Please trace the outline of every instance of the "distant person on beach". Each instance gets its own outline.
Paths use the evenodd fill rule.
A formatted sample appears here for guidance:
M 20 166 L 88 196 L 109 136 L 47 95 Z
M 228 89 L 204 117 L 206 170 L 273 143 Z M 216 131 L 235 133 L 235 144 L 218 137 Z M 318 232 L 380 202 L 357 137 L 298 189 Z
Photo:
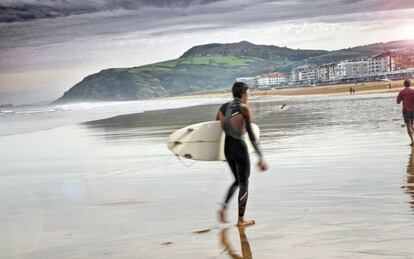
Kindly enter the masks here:
M 404 82 L 404 84 L 405 88 L 399 92 L 399 93 L 397 97 L 397 104 L 399 104 L 403 101 L 403 110 L 402 108 L 404 122 L 406 126 L 408 135 L 409 135 L 411 141 L 410 146 L 414 146 L 413 136 L 414 128 L 413 130 L 414 116 L 414 89 L 411 88 L 411 81 L 407 79 Z
M 225 157 L 234 176 L 235 180 L 229 188 L 223 204 L 219 211 L 219 218 L 222 223 L 226 222 L 226 212 L 229 202 L 238 187 L 239 188 L 238 203 L 238 217 L 237 226 L 246 226 L 255 224 L 255 220 L 246 220 L 244 217 L 248 196 L 248 185 L 250 173 L 250 159 L 246 143 L 241 136 L 247 131 L 248 135 L 259 158 L 258 167 L 263 171 L 267 170 L 268 166 L 264 159 L 251 127 L 251 123 L 253 115 L 251 110 L 246 104 L 249 97 L 249 87 L 244 82 L 235 82 L 232 88 L 233 101 L 223 104 L 217 113 L 216 120 L 220 120 L 225 133 Z
M 355 89 L 354 86 L 351 86 L 349 89 L 350 95 L 353 95 L 355 93 Z

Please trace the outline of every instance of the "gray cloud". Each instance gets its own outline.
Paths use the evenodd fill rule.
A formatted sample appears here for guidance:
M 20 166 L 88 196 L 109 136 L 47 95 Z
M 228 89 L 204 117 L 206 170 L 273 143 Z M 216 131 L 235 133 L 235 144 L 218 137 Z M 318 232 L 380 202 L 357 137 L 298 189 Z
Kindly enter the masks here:
M 0 23 L 7 23 L 27 21 L 38 19 L 63 17 L 67 16 L 115 10 L 138 10 L 147 7 L 170 8 L 185 8 L 192 5 L 204 5 L 222 0 L 182 0 L 178 1 L 168 0 L 113 0 L 109 1 L 99 0 L 68 1 L 64 0 L 39 0 L 35 2 L 28 0 L 19 0 L 15 1 L 4 1 L 0 2 Z
M 0 0 L 0 21 L 10 20 L 0 24 L 0 71 L 12 66 L 40 66 L 45 67 L 58 63 L 86 64 L 85 56 L 99 56 L 103 53 L 116 52 L 116 44 L 131 41 L 149 45 L 153 38 L 179 34 L 203 33 L 228 29 L 239 29 L 247 26 L 261 28 L 279 23 L 292 23 L 306 21 L 330 23 L 347 23 L 352 22 L 397 19 L 389 15 L 391 10 L 414 8 L 414 1 L 408 0 L 391 1 L 387 0 L 284 0 L 275 1 L 267 0 L 184 0 L 180 1 L 152 0 L 135 1 L 131 0 L 86 0 L 82 1 L 50 0 L 31 1 L 27 0 L 5 1 Z M 19 10 L 22 14 L 16 15 L 15 10 Z M 9 16 L 3 15 L 8 12 Z
M 265 18 L 270 15 L 278 17 L 287 17 L 282 14 L 288 14 L 292 19 L 317 15 L 331 15 L 348 12 L 358 12 L 370 10 L 385 10 L 414 7 L 414 1 L 406 0 L 391 1 L 387 0 L 315 0 L 311 1 L 305 0 L 209 0 L 104 0 L 77 0 L 73 1 L 61 0 L 0 0 L 0 23 L 9 23 L 27 21 L 31 21 L 39 19 L 65 17 L 73 15 L 81 15 L 120 10 L 138 11 L 147 8 L 177 10 L 175 9 L 187 10 L 188 8 L 195 7 L 199 10 L 200 15 L 211 13 L 213 11 L 217 13 L 237 13 L 241 10 L 247 9 L 252 10 L 260 9 L 261 13 L 256 13 L 256 20 L 261 16 Z M 244 16 L 239 16 L 239 21 L 243 20 Z M 154 9 L 154 18 L 158 12 Z
M 344 0 L 342 1 L 346 4 L 351 4 L 359 2 L 363 2 L 365 0 Z

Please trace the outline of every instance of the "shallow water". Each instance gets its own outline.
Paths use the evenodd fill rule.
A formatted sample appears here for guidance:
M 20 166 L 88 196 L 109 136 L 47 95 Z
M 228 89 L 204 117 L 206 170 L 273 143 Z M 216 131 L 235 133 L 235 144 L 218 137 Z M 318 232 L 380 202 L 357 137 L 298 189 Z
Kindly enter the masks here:
M 402 124 L 400 109 L 391 94 L 332 97 L 301 97 L 282 99 L 261 99 L 251 104 L 255 114 L 255 121 L 261 128 L 261 146 L 270 165 L 269 172 L 259 173 L 252 167 L 249 198 L 246 216 L 255 219 L 257 224 L 241 232 L 231 224 L 219 224 L 216 219 L 216 211 L 231 180 L 231 174 L 225 163 L 180 161 L 166 149 L 166 137 L 175 130 L 186 125 L 213 119 L 218 106 L 211 105 L 147 112 L 122 116 L 44 131 L 0 137 L 0 232 L 0 258 L 243 258 L 353 258 L 411 258 L 414 253 L 414 155 Z M 230 217 L 235 223 L 237 206 L 234 200 L 230 207 Z M 288 103 L 287 108 L 280 110 L 282 103 Z
M 190 98 L 174 99 L 158 99 L 134 101 L 114 102 L 91 102 L 63 104 L 29 105 L 18 106 L 6 108 L 7 107 L 0 108 L 0 136 L 13 135 L 49 129 L 72 124 L 85 122 L 93 120 L 109 118 L 118 115 L 140 113 L 145 111 L 165 109 L 170 109 L 182 107 L 216 103 L 221 102 L 221 98 L 200 98 L 188 99 Z

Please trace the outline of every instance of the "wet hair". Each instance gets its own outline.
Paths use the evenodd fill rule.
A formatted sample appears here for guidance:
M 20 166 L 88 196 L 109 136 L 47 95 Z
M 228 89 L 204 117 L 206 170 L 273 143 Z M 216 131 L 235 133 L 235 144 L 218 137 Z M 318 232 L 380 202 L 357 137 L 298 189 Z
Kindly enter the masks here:
M 234 98 L 242 98 L 242 95 L 246 93 L 249 88 L 249 87 L 246 83 L 242 82 L 235 82 L 233 85 L 232 89 L 232 93 Z
M 404 80 L 404 86 L 406 87 L 410 87 L 411 85 L 411 81 L 409 79 L 405 79 L 407 80 Z

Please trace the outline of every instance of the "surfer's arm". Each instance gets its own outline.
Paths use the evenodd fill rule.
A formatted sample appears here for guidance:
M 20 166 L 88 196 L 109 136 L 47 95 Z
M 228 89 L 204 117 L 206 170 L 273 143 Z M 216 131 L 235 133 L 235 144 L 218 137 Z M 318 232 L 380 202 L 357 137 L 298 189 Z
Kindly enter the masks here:
M 224 107 L 225 105 L 222 105 L 218 111 L 216 115 L 216 121 L 220 121 L 222 126 L 224 125 L 224 116 L 223 109 L 225 109 L 225 107 Z
M 402 100 L 402 96 L 400 92 L 397 97 L 397 104 L 400 104 Z
M 216 119 L 214 120 L 218 121 L 221 121 L 222 114 L 220 110 L 219 110 L 216 115 Z
M 252 114 L 251 109 L 246 106 L 242 106 L 241 108 L 242 114 L 245 120 L 246 124 L 246 130 L 248 134 L 250 140 L 257 154 L 261 159 L 263 157 L 262 153 L 251 126 L 251 122 Z

